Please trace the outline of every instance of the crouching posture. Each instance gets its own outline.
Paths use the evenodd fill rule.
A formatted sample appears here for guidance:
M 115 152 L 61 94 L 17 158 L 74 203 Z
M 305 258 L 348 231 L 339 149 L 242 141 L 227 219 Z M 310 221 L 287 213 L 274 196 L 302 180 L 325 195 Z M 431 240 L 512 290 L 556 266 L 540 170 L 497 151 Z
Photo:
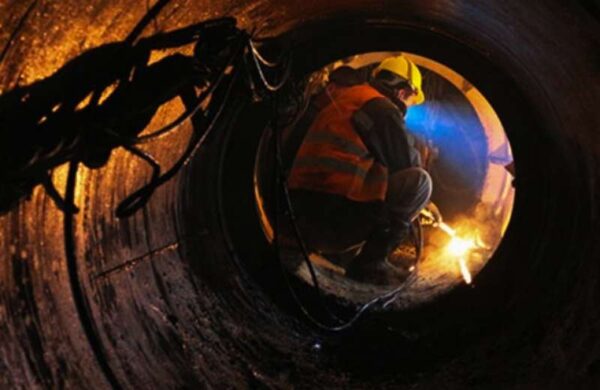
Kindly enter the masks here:
M 421 165 L 421 157 L 414 137 L 406 131 L 404 116 L 409 106 L 422 103 L 425 99 L 421 86 L 421 74 L 417 66 L 404 56 L 387 58 L 375 68 L 370 76 L 362 82 L 353 69 L 346 68 L 337 73 L 323 95 L 320 104 L 293 162 L 288 182 L 299 225 L 309 246 L 322 253 L 338 253 L 364 242 L 358 254 L 351 262 L 346 271 L 347 276 L 359 281 L 381 284 L 392 283 L 404 279 L 404 275 L 386 260 L 388 256 L 408 234 L 412 222 L 429 201 L 432 190 L 431 178 Z

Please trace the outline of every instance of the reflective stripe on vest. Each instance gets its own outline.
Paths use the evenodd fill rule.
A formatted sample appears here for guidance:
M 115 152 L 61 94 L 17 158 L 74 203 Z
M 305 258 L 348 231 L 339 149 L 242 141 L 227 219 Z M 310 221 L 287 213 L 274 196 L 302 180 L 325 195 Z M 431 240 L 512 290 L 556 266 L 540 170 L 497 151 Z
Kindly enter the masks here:
M 289 188 L 304 189 L 337 194 L 356 201 L 379 201 L 385 199 L 388 175 L 387 168 L 375 161 L 352 124 L 352 117 L 367 101 L 384 96 L 366 83 L 358 86 L 336 89 L 331 95 L 331 101 L 317 116 L 309 129 L 294 161 L 288 182 Z

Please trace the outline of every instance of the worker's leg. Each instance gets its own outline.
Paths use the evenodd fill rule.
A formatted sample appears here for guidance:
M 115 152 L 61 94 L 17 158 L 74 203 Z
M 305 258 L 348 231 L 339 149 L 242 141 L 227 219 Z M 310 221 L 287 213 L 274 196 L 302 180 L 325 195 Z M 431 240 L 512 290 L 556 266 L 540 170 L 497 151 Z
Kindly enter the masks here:
M 401 279 L 401 275 L 385 262 L 387 257 L 401 242 L 409 232 L 410 224 L 428 202 L 431 196 L 432 184 L 429 174 L 421 168 L 410 168 L 395 173 L 390 177 L 386 199 L 386 208 L 388 216 L 380 225 L 375 228 L 359 254 L 347 271 L 348 276 L 361 281 L 367 281 L 377 283 L 393 283 L 395 279 Z
M 291 190 L 290 194 L 298 226 L 306 243 L 310 248 L 326 253 L 333 253 L 342 251 L 365 240 L 373 228 L 378 223 L 383 207 L 382 202 L 355 202 L 338 195 L 302 190 Z
M 391 225 L 399 225 L 400 226 L 409 224 L 414 220 L 429 201 L 432 193 L 432 181 L 430 176 L 423 168 L 413 167 L 395 173 L 390 176 L 386 198 L 386 205 L 389 213 Z

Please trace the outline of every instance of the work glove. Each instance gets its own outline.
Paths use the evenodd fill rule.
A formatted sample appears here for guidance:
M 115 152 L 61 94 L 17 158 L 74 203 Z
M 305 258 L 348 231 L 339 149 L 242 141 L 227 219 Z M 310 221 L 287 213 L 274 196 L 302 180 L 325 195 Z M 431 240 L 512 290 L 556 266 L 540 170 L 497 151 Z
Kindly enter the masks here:
M 442 223 L 443 219 L 438 207 L 431 201 L 430 201 L 421 212 L 421 216 L 425 217 L 426 221 L 435 227 Z

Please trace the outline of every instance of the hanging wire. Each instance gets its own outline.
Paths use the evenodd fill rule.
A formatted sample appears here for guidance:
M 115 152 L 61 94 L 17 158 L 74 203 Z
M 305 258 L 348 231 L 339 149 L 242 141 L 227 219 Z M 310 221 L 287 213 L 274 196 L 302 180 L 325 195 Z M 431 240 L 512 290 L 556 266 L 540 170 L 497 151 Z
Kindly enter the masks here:
M 225 64 L 216 71 L 216 76 L 208 86 L 193 103 L 191 108 L 187 110 L 173 122 L 155 132 L 136 138 L 123 136 L 113 129 L 100 126 L 90 123 L 91 130 L 103 133 L 115 143 L 115 147 L 120 146 L 147 162 L 152 168 L 152 177 L 147 185 L 137 191 L 120 206 L 117 211 L 121 215 L 129 215 L 143 205 L 156 188 L 174 175 L 179 168 L 187 163 L 199 147 L 186 151 L 183 161 L 178 161 L 173 169 L 162 176 L 157 175 L 160 171 L 160 166 L 152 156 L 139 149 L 135 148 L 135 144 L 141 144 L 161 138 L 168 133 L 176 130 L 187 120 L 197 114 L 207 100 L 223 82 L 228 70 L 248 45 L 249 34 L 238 30 L 238 38 L 232 42 L 232 52 Z M 49 146 L 34 145 L 31 157 L 15 168 L 14 180 L 18 181 L 23 177 L 41 178 L 40 183 L 50 190 L 50 195 L 59 208 L 71 207 L 52 191 L 51 184 L 45 178 L 49 169 L 66 161 L 73 161 L 80 158 L 80 150 L 83 146 L 81 134 L 67 134 Z M 133 48 L 139 32 L 129 35 L 133 38 L 125 42 Z M 28 186 L 28 183 L 20 183 L 16 186 Z M 97 99 L 99 95 L 97 90 L 93 96 Z M 159 12 L 161 7 L 157 7 L 154 16 Z M 169 0 L 159 2 L 165 6 Z M 76 206 L 71 208 L 76 210 Z
M 272 114 L 271 123 L 273 130 L 274 156 L 276 161 L 275 178 L 275 194 L 274 199 L 276 204 L 274 238 L 275 250 L 278 256 L 279 262 L 284 279 L 293 298 L 304 315 L 314 324 L 322 329 L 331 330 L 335 328 L 323 324 L 313 316 L 300 299 L 292 286 L 286 269 L 285 269 L 281 260 L 281 255 L 279 239 L 279 218 L 280 214 L 279 205 L 279 195 L 280 185 L 284 192 L 286 208 L 292 219 L 292 225 L 296 239 L 301 248 L 304 261 L 308 267 L 312 282 L 319 300 L 328 316 L 334 321 L 338 323 L 344 322 L 340 319 L 326 307 L 324 297 L 313 265 L 309 258 L 308 250 L 297 226 L 290 200 L 286 182 L 281 153 L 281 142 L 279 129 L 279 114 L 278 110 L 279 106 L 278 91 L 288 82 L 291 63 L 287 61 L 286 68 L 280 82 L 280 86 L 274 91 L 268 86 L 263 74 L 261 78 L 264 87 L 273 92 L 272 97 Z M 257 51 L 253 50 L 251 52 L 260 75 L 261 73 Z
M 177 174 L 182 167 L 186 166 L 211 133 L 222 113 L 229 97 L 233 86 L 236 82 L 239 71 L 237 66 L 234 66 L 233 72 L 222 101 L 210 124 L 200 137 L 196 141 L 191 140 L 188 147 L 179 160 L 175 163 L 171 169 L 161 176 L 153 176 L 151 181 L 134 192 L 121 202 L 117 208 L 116 213 L 119 218 L 130 216 L 146 204 L 156 189 L 168 181 Z M 185 120 L 189 119 L 198 112 L 202 104 L 221 84 L 226 74 L 226 70 L 233 66 L 234 62 L 239 58 L 247 44 L 248 36 L 244 33 L 238 42 L 238 46 L 233 52 L 226 63 L 220 70 L 219 75 L 212 85 L 204 92 L 200 95 L 194 108 L 182 114 L 177 120 L 157 131 L 151 134 L 142 137 L 138 137 L 134 143 L 143 143 L 152 139 L 156 139 L 169 132 L 173 131 L 181 125 Z M 152 159 L 147 154 L 145 160 Z
M 226 71 L 240 55 L 246 44 L 247 37 L 245 34 L 238 40 L 238 46 L 228 60 L 225 65 L 220 68 L 218 72 L 218 76 L 214 82 L 204 91 L 198 97 L 194 106 L 183 113 L 171 123 L 151 133 L 134 138 L 129 138 L 123 137 L 110 129 L 104 129 L 107 133 L 124 143 L 137 144 L 141 144 L 161 138 L 167 134 L 178 129 L 182 124 L 193 117 L 200 109 L 208 97 L 212 95 L 212 94 L 220 84 L 226 75 Z
M 279 66 L 281 64 L 277 62 L 272 62 L 266 59 L 265 58 L 259 51 L 256 47 L 252 39 L 249 42 L 250 49 L 251 47 L 252 52 L 260 62 L 261 63 L 266 66 L 271 68 L 275 68 Z
M 289 279 L 288 273 L 284 266 L 281 256 L 279 237 L 279 233 L 280 221 L 279 192 L 282 188 L 285 196 L 285 206 L 290 216 L 296 240 L 301 248 L 302 257 L 309 270 L 314 289 L 320 302 L 328 316 L 334 321 L 341 323 L 342 321 L 329 310 L 325 304 L 325 298 L 320 287 L 318 279 L 312 263 L 309 257 L 308 250 L 298 228 L 293 211 L 290 200 L 284 173 L 281 152 L 280 132 L 278 130 L 278 113 L 277 109 L 278 105 L 278 100 L 276 95 L 273 100 L 273 107 L 272 121 L 275 164 L 275 213 L 275 221 L 274 238 L 275 248 L 283 276 L 289 291 L 304 315 L 314 324 L 322 329 L 328 330 L 333 329 L 333 327 L 325 325 L 314 317 L 302 302 L 298 296 Z
M 272 84 L 268 81 L 266 77 L 263 69 L 261 65 L 261 62 L 265 63 L 269 67 L 273 65 L 278 66 L 278 64 L 274 64 L 270 63 L 264 59 L 252 44 L 250 39 L 250 44 L 252 56 L 256 66 L 256 69 L 263 84 L 266 89 L 271 92 L 277 92 L 285 85 L 289 78 L 291 67 L 288 59 L 287 63 L 284 69 L 284 73 L 282 76 L 280 81 L 276 84 Z
M 145 205 L 154 191 L 159 187 L 168 181 L 177 174 L 182 167 L 187 166 L 195 154 L 215 128 L 217 122 L 224 110 L 225 105 L 230 95 L 237 78 L 239 72 L 236 68 L 233 73 L 228 85 L 223 100 L 209 125 L 202 135 L 195 141 L 190 142 L 187 149 L 180 158 L 169 171 L 142 187 L 130 195 L 124 200 L 120 204 L 117 208 L 117 217 L 125 217 L 131 215 Z
M 184 113 L 172 123 L 150 134 L 127 141 L 133 144 L 139 144 L 160 138 L 166 134 L 177 129 L 187 120 L 197 113 L 206 99 L 213 94 L 224 78 L 227 70 L 241 55 L 246 47 L 249 47 L 255 62 L 258 73 L 266 89 L 272 92 L 279 90 L 288 80 L 290 67 L 286 65 L 284 74 L 278 85 L 272 85 L 267 81 L 258 59 L 257 50 L 252 50 L 251 40 L 247 34 L 243 34 L 238 42 L 238 46 L 233 52 L 227 62 L 220 70 L 219 75 L 213 84 L 200 95 L 194 107 Z M 122 217 L 130 216 L 146 204 L 153 192 L 177 173 L 181 167 L 186 166 L 214 127 L 230 94 L 234 79 L 237 75 L 237 69 L 234 69 L 235 74 L 230 81 L 226 94 L 217 112 L 208 128 L 192 148 L 188 149 L 180 159 L 168 172 L 161 176 L 156 176 L 146 185 L 140 188 L 123 200 L 117 208 L 117 216 Z M 147 161 L 153 159 L 141 152 L 135 154 Z M 111 130 L 107 130 L 111 135 L 122 139 L 122 137 Z M 152 170 L 156 172 L 155 165 Z

